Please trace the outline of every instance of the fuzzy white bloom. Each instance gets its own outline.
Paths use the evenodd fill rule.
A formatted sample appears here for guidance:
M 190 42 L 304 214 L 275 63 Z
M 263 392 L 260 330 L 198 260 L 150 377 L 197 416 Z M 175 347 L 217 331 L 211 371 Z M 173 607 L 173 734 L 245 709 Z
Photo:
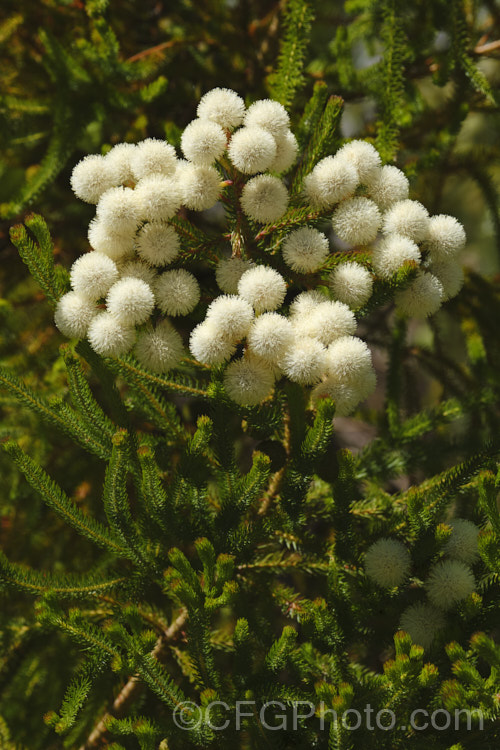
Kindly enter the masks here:
M 88 239 L 89 243 L 94 250 L 104 254 L 114 260 L 118 260 L 125 257 L 129 257 L 134 254 L 135 234 L 133 231 L 123 232 L 116 232 L 105 222 L 99 219 L 93 219 L 90 223 L 88 233 Z
M 283 257 L 288 266 L 293 270 L 300 273 L 310 273 L 319 269 L 325 261 L 329 253 L 329 245 L 327 237 L 321 232 L 311 227 L 303 227 L 293 231 L 287 235 L 283 243 L 282 252 Z
M 152 290 L 157 275 L 156 271 L 141 261 L 139 260 L 130 260 L 123 262 L 117 262 L 120 278 L 130 277 L 140 279 L 150 286 Z
M 54 318 L 56 326 L 65 337 L 82 339 L 87 333 L 88 328 L 92 320 L 98 311 L 95 304 L 87 297 L 85 297 L 73 291 L 65 294 L 59 300 L 55 312 Z
M 427 603 L 423 602 L 412 605 L 403 612 L 400 622 L 400 628 L 409 634 L 415 644 L 419 645 L 425 649 L 430 647 L 437 633 L 442 630 L 445 624 L 444 616 L 440 610 Z
M 288 348 L 292 345 L 295 335 L 291 322 L 283 316 L 274 312 L 268 312 L 257 317 L 249 331 L 247 337 L 247 343 L 250 351 L 270 364 L 277 364 Z
M 216 123 L 209 120 L 201 119 L 197 119 L 189 123 L 183 132 L 181 139 L 181 148 L 184 155 L 189 161 L 199 165 L 209 165 L 221 157 L 226 147 L 226 136 L 221 126 Z
M 123 355 L 131 349 L 135 340 L 136 332 L 133 326 L 124 324 L 108 312 L 104 311 L 99 313 L 92 321 L 89 327 L 87 336 L 90 344 L 95 352 L 103 356 L 110 356 L 115 357 Z
M 142 324 L 150 317 L 153 311 L 155 300 L 153 293 L 149 285 L 141 279 L 130 277 L 123 277 L 110 288 L 106 299 L 107 311 L 121 323 L 130 326 Z
M 131 164 L 131 160 L 137 145 L 130 143 L 117 143 L 105 156 L 106 167 L 112 171 L 115 176 L 117 186 L 133 179 L 133 174 Z
M 379 210 L 376 204 L 372 201 L 363 197 L 355 197 L 343 201 L 336 209 L 332 217 L 332 223 L 334 231 L 341 240 L 352 245 L 366 244 L 372 242 L 376 237 L 381 224 L 382 218 Z
M 216 168 L 212 166 L 200 166 L 192 164 L 187 164 L 178 168 L 177 176 L 182 197 L 182 203 L 189 209 L 199 211 L 205 210 L 211 208 L 218 201 L 221 190 L 221 178 Z
M 439 280 L 443 287 L 443 301 L 446 301 L 456 296 L 461 289 L 464 283 L 464 273 L 462 268 L 455 258 L 448 260 L 444 260 L 432 261 L 429 266 L 429 271 Z
M 329 277 L 329 285 L 335 298 L 353 308 L 359 307 L 365 304 L 372 294 L 373 282 L 372 276 L 366 268 L 355 262 L 338 264 Z
M 269 170 L 273 172 L 280 173 L 287 171 L 296 162 L 298 151 L 298 143 L 296 137 L 291 131 L 287 131 L 284 136 L 275 137 L 276 147 L 276 156 L 269 166 Z
M 151 176 L 156 175 L 170 176 L 174 174 L 177 160 L 175 150 L 172 146 L 165 141 L 153 138 L 150 138 L 138 143 L 131 157 L 131 169 L 135 180 L 138 181 Z
M 429 230 L 429 215 L 426 208 L 418 201 L 408 199 L 394 203 L 388 211 L 384 214 L 383 221 L 383 232 L 386 234 L 396 234 L 401 235 L 410 239 L 417 243 L 422 242 L 427 239 Z
M 371 198 L 379 207 L 383 211 L 387 210 L 390 206 L 396 202 L 407 199 L 409 194 L 409 181 L 405 174 L 399 169 L 392 165 L 384 165 L 380 171 L 374 173 L 373 177 L 366 182 Z
M 372 393 L 376 384 L 376 376 L 372 367 L 367 366 L 358 372 L 349 380 L 345 380 L 335 375 L 331 374 L 313 390 L 312 396 L 313 402 L 321 398 L 327 397 L 332 398 L 335 402 L 335 415 L 339 417 L 345 417 L 350 415 L 358 405 L 362 401 Z
M 455 258 L 465 245 L 466 237 L 464 229 L 461 223 L 455 217 L 441 214 L 431 217 L 429 224 L 429 231 L 426 244 L 426 248 L 430 251 L 432 261 L 442 261 Z
M 70 274 L 71 285 L 74 290 L 83 296 L 95 301 L 106 295 L 110 287 L 118 278 L 118 270 L 116 264 L 107 255 L 94 251 L 81 256 L 73 263 Z
M 197 281 L 193 274 L 184 269 L 177 269 L 162 273 L 155 282 L 154 291 L 159 309 L 164 313 L 171 316 L 187 315 L 195 308 L 199 301 L 200 297 L 200 289 Z
M 86 202 L 96 204 L 99 200 L 102 194 L 117 184 L 118 180 L 116 172 L 106 161 L 105 157 L 98 155 L 87 155 L 74 167 L 70 180 L 72 189 L 77 197 Z
M 436 276 L 423 271 L 419 271 L 416 277 L 405 290 L 397 292 L 395 297 L 396 307 L 404 314 L 410 317 L 423 318 L 433 314 L 440 308 L 443 299 L 444 291 L 443 286 Z
M 304 183 L 305 192 L 309 202 L 314 206 L 320 208 L 330 208 L 340 201 L 352 196 L 359 182 L 358 174 L 356 168 L 347 160 L 331 156 L 328 156 L 318 162 L 311 173 L 306 176 Z
M 197 108 L 197 114 L 199 118 L 209 120 L 214 122 L 226 129 L 232 129 L 240 125 L 243 121 L 245 110 L 245 105 L 243 100 L 237 93 L 230 89 L 224 88 L 214 88 L 205 94 L 201 99 Z
M 337 152 L 336 157 L 339 159 L 344 159 L 354 166 L 358 175 L 358 181 L 362 184 L 366 184 L 371 181 L 374 180 L 380 169 L 381 165 L 380 155 L 374 146 L 367 142 L 362 140 L 355 140 L 346 144 Z
M 372 369 L 372 358 L 370 350 L 367 345 L 362 339 L 352 336 L 344 336 L 337 339 L 327 347 L 327 367 L 328 375 L 337 378 L 338 382 L 345 381 L 352 381 L 364 376 L 365 372 Z
M 479 528 L 472 522 L 466 519 L 454 519 L 448 523 L 452 528 L 452 532 L 444 548 L 445 554 L 457 560 L 467 563 L 471 563 L 479 556 L 478 547 L 478 542 Z
M 141 219 L 141 213 L 142 207 L 137 195 L 137 191 L 127 187 L 119 187 L 110 188 L 100 198 L 96 208 L 96 216 L 99 221 L 106 225 L 109 231 L 118 234 L 132 233 L 136 231 Z
M 392 588 L 400 585 L 407 579 L 410 569 L 410 555 L 408 550 L 403 543 L 398 540 L 389 538 L 381 538 L 369 547 L 365 555 L 364 565 L 366 574 L 369 577 L 382 587 L 387 588 Z
M 249 180 L 245 185 L 242 191 L 241 200 L 241 206 L 245 214 L 250 218 L 259 223 L 266 223 L 275 221 L 282 217 L 287 209 L 289 197 L 286 186 L 279 178 L 269 175 L 259 175 Z
M 469 567 L 462 562 L 457 560 L 446 560 L 437 564 L 431 571 L 426 586 L 429 599 L 436 607 L 446 610 L 451 608 L 460 601 L 466 598 L 474 591 L 475 585 L 474 577 Z
M 214 299 L 207 309 L 206 320 L 211 322 L 214 325 L 221 336 L 231 342 L 236 342 L 243 338 L 248 333 L 254 318 L 254 312 L 250 303 L 241 297 L 234 295 L 223 295 Z
M 275 381 L 273 371 L 260 360 L 247 354 L 243 358 L 230 363 L 224 374 L 224 387 L 229 397 L 238 404 L 245 406 L 257 405 L 270 395 Z
M 178 364 L 183 354 L 183 343 L 180 335 L 168 320 L 163 320 L 155 327 L 139 333 L 135 348 L 135 353 L 140 363 L 145 367 L 155 372 L 161 373 L 172 369 Z
M 317 339 L 326 346 L 341 337 L 352 335 L 356 329 L 356 318 L 348 306 L 341 302 L 328 300 L 315 305 L 311 311 L 306 314 L 292 316 L 292 323 L 298 336 L 308 336 Z
M 267 99 L 256 101 L 250 106 L 245 115 L 244 122 L 245 126 L 250 127 L 259 127 L 265 129 L 275 137 L 284 136 L 289 128 L 290 122 L 289 116 L 284 106 L 275 100 Z
M 286 293 L 286 284 L 282 276 L 275 269 L 265 266 L 260 265 L 250 269 L 243 274 L 238 284 L 238 292 L 240 296 L 252 305 L 257 314 L 267 311 L 271 311 L 280 307 L 284 300 Z
M 159 174 L 149 176 L 142 179 L 138 182 L 134 192 L 136 194 L 139 207 L 140 205 L 141 218 L 150 222 L 157 221 L 167 220 L 173 217 L 181 205 L 182 199 L 182 194 L 176 179 Z
M 173 261 L 178 255 L 180 250 L 180 240 L 178 235 L 173 227 L 161 222 L 150 222 L 142 227 L 137 235 L 137 251 L 142 260 L 153 266 L 162 266 L 167 265 Z
M 320 303 L 327 301 L 326 296 L 316 289 L 300 293 L 293 301 L 290 306 L 290 316 L 292 320 L 301 316 L 309 315 Z
M 220 289 L 227 294 L 234 295 L 238 293 L 238 282 L 245 271 L 249 270 L 252 266 L 251 261 L 246 261 L 240 258 L 235 257 L 233 258 L 220 259 L 216 269 L 216 280 Z
M 205 320 L 194 328 L 191 334 L 189 344 L 191 353 L 199 362 L 210 365 L 218 365 L 230 359 L 236 350 L 235 344 L 229 339 L 221 334 L 217 327 L 217 324 L 210 320 Z
M 276 157 L 277 153 L 276 141 L 268 131 L 261 127 L 243 127 L 234 133 L 228 147 L 228 154 L 233 165 L 242 172 L 246 174 L 253 174 L 264 171 L 269 168 Z
M 405 262 L 412 261 L 420 264 L 421 256 L 418 246 L 413 240 L 398 234 L 392 234 L 382 238 L 378 244 L 373 248 L 372 255 L 372 261 L 375 272 L 379 275 L 387 278 L 391 276 L 399 270 Z
M 326 369 L 326 350 L 318 340 L 306 336 L 300 337 L 295 337 L 290 347 L 288 347 L 279 362 L 279 366 L 291 381 L 304 385 L 310 385 L 319 381 Z

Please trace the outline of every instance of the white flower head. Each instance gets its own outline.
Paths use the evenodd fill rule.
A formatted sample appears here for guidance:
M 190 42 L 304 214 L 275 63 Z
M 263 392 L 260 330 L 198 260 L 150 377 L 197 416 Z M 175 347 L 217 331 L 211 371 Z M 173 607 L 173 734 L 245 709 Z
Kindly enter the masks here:
M 94 250 L 104 254 L 116 261 L 123 258 L 134 255 L 135 231 L 117 232 L 105 222 L 100 219 L 93 219 L 90 223 L 88 233 L 88 239 L 89 243 Z
M 478 547 L 478 540 L 479 528 L 472 522 L 466 519 L 454 519 L 448 523 L 452 528 L 452 532 L 444 548 L 445 554 L 454 559 L 459 560 L 465 563 L 471 563 L 479 556 Z
M 344 159 L 354 166 L 358 175 L 358 181 L 362 184 L 366 184 L 377 176 L 381 166 L 381 161 L 380 156 L 376 148 L 371 144 L 362 140 L 355 140 L 346 144 L 337 152 L 336 157 L 340 159 Z
M 425 602 L 410 605 L 402 614 L 400 622 L 400 628 L 409 634 L 415 644 L 419 645 L 425 649 L 430 647 L 437 633 L 442 630 L 445 624 L 444 616 L 440 610 Z
M 371 198 L 383 212 L 388 209 L 395 203 L 407 199 L 409 194 L 409 182 L 407 176 L 399 169 L 392 165 L 384 165 L 380 171 L 374 173 L 373 178 L 366 182 Z
M 327 301 L 326 296 L 319 291 L 315 289 L 299 293 L 290 306 L 290 318 L 292 319 L 308 315 L 321 303 Z
M 407 199 L 394 203 L 391 207 L 384 215 L 383 220 L 383 232 L 386 234 L 396 234 L 404 236 L 417 243 L 422 242 L 427 239 L 429 231 L 429 214 L 423 205 L 417 201 Z
M 456 296 L 461 289 L 464 283 L 464 274 L 462 266 L 458 263 L 456 259 L 451 259 L 432 261 L 427 269 L 439 280 L 443 288 L 443 301 L 446 301 Z
M 268 312 L 257 317 L 249 331 L 247 337 L 247 343 L 250 351 L 270 364 L 277 364 L 288 348 L 292 345 L 295 335 L 292 325 L 288 319 L 278 313 L 272 312 Z
M 102 155 L 86 155 L 74 168 L 70 180 L 71 186 L 76 196 L 82 200 L 89 203 L 96 204 L 99 200 L 102 194 L 117 184 L 118 180 L 116 172 Z
M 202 211 L 210 208 L 217 203 L 221 190 L 221 178 L 216 168 L 212 166 L 201 166 L 188 163 L 180 168 L 177 174 L 182 198 L 182 203 L 190 210 Z
M 76 338 L 80 339 L 86 336 L 88 328 L 92 320 L 98 311 L 94 302 L 87 297 L 83 296 L 78 293 L 73 291 L 65 294 L 59 300 L 55 312 L 54 318 L 56 326 L 64 336 L 71 338 Z
M 360 307 L 366 303 L 372 294 L 373 284 L 373 280 L 371 275 L 368 270 L 356 262 L 340 263 L 334 269 L 329 278 L 329 285 L 335 298 L 353 308 Z
M 230 399 L 243 406 L 253 406 L 262 402 L 271 392 L 274 385 L 274 375 L 272 370 L 261 361 L 246 354 L 244 357 L 229 364 L 224 374 L 224 387 Z
M 181 337 L 179 334 L 168 320 L 163 320 L 156 325 L 156 327 L 139 333 L 135 348 L 135 353 L 141 365 L 155 372 L 162 373 L 172 369 L 178 364 L 183 354 L 183 345 Z
M 181 148 L 185 156 L 189 161 L 199 165 L 209 165 L 221 157 L 226 147 L 226 136 L 222 127 L 213 121 L 202 119 L 197 119 L 189 123 L 182 134 L 181 141 Z
M 379 210 L 376 204 L 372 201 L 363 197 L 354 197 L 346 200 L 338 205 L 332 217 L 332 222 L 333 228 L 337 236 L 343 241 L 351 245 L 357 245 L 369 243 L 376 239 L 378 231 L 381 225 L 382 218 Z
M 319 340 L 323 345 L 327 346 L 340 337 L 351 335 L 355 332 L 357 323 L 354 315 L 348 306 L 341 302 L 328 300 L 314 306 L 312 310 L 305 314 L 292 316 L 292 323 L 298 336 L 308 336 Z
M 293 166 L 297 159 L 298 149 L 298 143 L 296 138 L 291 131 L 287 131 L 283 136 L 275 137 L 276 147 L 276 155 L 274 159 L 271 163 L 268 168 L 271 172 L 280 173 L 285 172 Z
M 461 223 L 455 217 L 441 214 L 431 217 L 429 224 L 429 231 L 426 244 L 426 248 L 430 251 L 432 261 L 441 261 L 454 259 L 465 245 L 466 237 L 464 229 Z
M 444 290 L 440 281 L 433 275 L 424 271 L 419 271 L 417 275 L 407 289 L 397 292 L 395 297 L 396 307 L 406 316 L 418 318 L 423 318 L 433 314 L 441 307 L 444 294 Z
M 259 223 L 266 223 L 276 221 L 284 215 L 287 209 L 289 197 L 287 189 L 284 183 L 277 177 L 269 175 L 259 175 L 250 179 L 245 185 L 242 191 L 241 200 L 241 205 L 244 212 L 248 217 Z
M 426 586 L 429 599 L 436 607 L 446 610 L 451 608 L 460 601 L 468 597 L 475 590 L 475 581 L 472 572 L 468 566 L 462 562 L 457 560 L 446 560 L 437 564 L 431 571 Z
M 303 227 L 289 233 L 285 239 L 282 248 L 282 254 L 285 261 L 290 268 L 295 271 L 301 273 L 310 273 L 316 271 L 322 266 L 329 254 L 329 245 L 327 237 L 321 232 L 311 227 Z
M 142 227 L 137 235 L 137 252 L 141 259 L 152 266 L 164 266 L 169 264 L 178 256 L 180 249 L 180 240 L 178 235 L 173 227 L 162 222 L 150 222 Z
M 412 261 L 420 264 L 421 256 L 418 246 L 413 240 L 398 234 L 391 234 L 382 238 L 373 249 L 372 254 L 372 261 L 375 272 L 381 276 L 388 278 L 398 271 L 405 262 Z
M 134 343 L 136 334 L 134 326 L 128 325 L 123 323 L 108 312 L 104 311 L 99 313 L 92 321 L 88 329 L 88 339 L 91 346 L 95 352 L 103 356 L 117 357 L 122 355 L 131 350 Z
M 245 112 L 245 105 L 243 100 L 237 93 L 230 89 L 224 88 L 214 88 L 206 93 L 201 99 L 198 105 L 197 114 L 199 118 L 212 121 L 224 128 L 229 130 L 238 126 L 242 123 Z
M 339 417 L 345 417 L 350 415 L 358 405 L 362 401 L 372 393 L 376 384 L 376 376 L 372 367 L 367 366 L 355 373 L 355 376 L 348 380 L 338 377 L 337 375 L 331 374 L 324 380 L 316 386 L 312 394 L 313 401 L 326 397 L 332 398 L 335 403 L 335 415 Z
M 139 181 L 134 191 L 137 197 L 137 201 L 140 208 L 141 218 L 150 222 L 167 220 L 173 217 L 180 207 L 182 200 L 182 196 L 178 182 L 175 178 L 156 174 L 144 178 Z
M 236 351 L 236 347 L 232 340 L 222 335 L 218 329 L 216 323 L 210 320 L 205 320 L 194 328 L 191 334 L 189 344 L 191 353 L 199 362 L 210 365 L 218 365 L 230 359 Z
M 326 350 L 318 340 L 306 336 L 300 337 L 294 337 L 293 343 L 286 350 L 279 362 L 279 366 L 291 381 L 304 385 L 312 385 L 320 380 L 326 369 Z
M 369 547 L 365 555 L 364 565 L 366 574 L 369 577 L 382 587 L 387 588 L 392 588 L 401 585 L 407 579 L 410 569 L 410 555 L 408 550 L 403 543 L 398 540 L 389 538 L 381 538 Z
M 127 260 L 124 262 L 118 262 L 118 270 L 121 278 L 130 277 L 140 279 L 150 286 L 152 290 L 156 277 L 157 279 L 157 274 L 155 270 L 139 260 Z
M 261 127 L 243 127 L 234 133 L 231 138 L 228 148 L 229 157 L 233 165 L 241 172 L 245 174 L 253 174 L 264 171 L 269 168 L 276 157 L 277 153 L 276 141 L 268 131 Z
M 93 251 L 85 254 L 81 256 L 73 263 L 70 274 L 71 285 L 74 290 L 83 296 L 95 301 L 105 296 L 111 286 L 118 278 L 118 270 L 116 265 L 110 257 L 102 253 Z
M 241 297 L 234 295 L 223 295 L 214 299 L 208 307 L 206 317 L 216 328 L 220 335 L 227 340 L 235 343 L 244 337 L 248 333 L 254 317 L 254 312 L 250 303 Z
M 372 369 L 372 358 L 370 350 L 367 345 L 362 339 L 352 336 L 344 336 L 337 339 L 327 347 L 327 367 L 328 375 L 335 378 L 340 382 L 352 382 L 364 376 L 365 372 Z
M 153 311 L 155 301 L 153 293 L 149 285 L 141 279 L 130 277 L 123 277 L 110 287 L 106 300 L 107 311 L 121 323 L 128 326 L 139 325 L 145 322 L 151 315 Z
M 216 280 L 220 289 L 227 294 L 234 295 L 238 294 L 238 282 L 245 271 L 249 270 L 252 266 L 251 262 L 235 257 L 221 259 L 218 264 L 216 270 Z
M 289 116 L 283 105 L 276 101 L 269 99 L 255 101 L 250 107 L 245 114 L 244 123 L 246 127 L 259 127 L 265 129 L 275 137 L 284 136 L 289 128 L 290 122 Z
M 157 277 L 154 288 L 155 295 L 159 309 L 164 313 L 171 316 L 183 316 L 188 314 L 195 308 L 199 301 L 200 297 L 200 289 L 197 281 L 193 274 L 184 269 L 177 269 L 164 272 Z
M 116 177 L 116 184 L 120 185 L 126 182 L 133 180 L 133 174 L 131 164 L 131 160 L 137 145 L 130 143 L 118 143 L 110 149 L 110 150 L 105 156 L 105 161 L 107 168 L 111 170 Z
M 137 144 L 133 154 L 131 156 L 131 169 L 135 180 L 138 181 L 151 176 L 156 175 L 170 176 L 174 174 L 177 160 L 175 150 L 172 146 L 165 141 L 153 138 L 148 138 Z
M 352 196 L 359 182 L 358 171 L 348 160 L 329 156 L 318 162 L 311 173 L 306 176 L 304 183 L 305 194 L 312 206 L 324 209 L 332 207 L 340 201 Z
M 106 191 L 100 198 L 96 208 L 96 216 L 98 220 L 107 226 L 109 232 L 120 234 L 132 233 L 136 231 L 141 219 L 141 205 L 137 195 L 137 191 L 127 187 L 113 187 Z
M 283 303 L 286 293 L 286 284 L 282 276 L 275 269 L 265 266 L 260 265 L 250 269 L 243 274 L 238 284 L 238 294 L 252 306 L 257 314 L 267 311 L 276 310 Z

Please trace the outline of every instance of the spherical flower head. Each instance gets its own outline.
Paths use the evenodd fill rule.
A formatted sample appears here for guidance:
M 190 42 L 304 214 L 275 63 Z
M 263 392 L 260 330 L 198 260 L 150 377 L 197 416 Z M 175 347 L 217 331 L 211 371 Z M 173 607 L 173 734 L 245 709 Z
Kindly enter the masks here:
M 429 224 L 429 230 L 427 238 L 426 247 L 430 252 L 432 261 L 442 261 L 456 258 L 457 254 L 464 248 L 466 240 L 465 232 L 462 225 L 455 217 L 441 214 L 431 217 Z
M 431 571 L 426 585 L 428 597 L 432 604 L 439 608 L 446 610 L 451 608 L 461 601 L 469 596 L 475 590 L 475 581 L 472 572 L 468 566 L 461 561 L 453 560 L 446 560 L 437 564 Z
M 269 166 L 269 170 L 279 174 L 288 171 L 297 160 L 298 148 L 298 143 L 296 138 L 291 131 L 287 131 L 283 136 L 275 137 L 276 147 L 276 156 Z
M 396 234 L 404 236 L 417 243 L 422 242 L 427 239 L 429 231 L 429 214 L 423 205 L 417 201 L 407 199 L 394 203 L 388 211 L 384 214 L 383 221 L 383 232 L 386 234 Z
M 175 270 L 167 271 L 160 275 L 155 282 L 154 291 L 158 306 L 163 313 L 172 316 L 183 316 L 189 314 L 195 308 L 199 301 L 200 297 L 200 289 L 196 278 L 189 272 L 184 269 L 177 269 Z
M 452 528 L 452 532 L 444 548 L 445 554 L 454 559 L 459 560 L 464 563 L 472 563 L 479 556 L 478 547 L 478 540 L 479 528 L 472 522 L 466 519 L 453 519 L 449 524 Z
M 118 143 L 110 149 L 110 150 L 105 156 L 106 167 L 112 171 L 116 176 L 116 185 L 122 185 L 129 181 L 133 180 L 133 174 L 131 164 L 131 160 L 137 145 L 130 143 Z
M 375 389 L 376 381 L 376 376 L 372 366 L 366 366 L 347 379 L 342 378 L 335 374 L 330 374 L 320 383 L 316 387 L 313 391 L 312 396 L 313 402 L 317 401 L 322 398 L 329 397 L 335 402 L 335 415 L 338 417 L 345 417 L 351 415 L 360 402 L 367 398 Z
M 381 167 L 381 161 L 379 153 L 374 146 L 367 142 L 362 140 L 355 140 L 346 144 L 337 152 L 336 157 L 340 159 L 344 159 L 354 166 L 358 175 L 358 182 L 365 185 L 376 177 Z
M 119 187 L 110 188 L 100 198 L 96 208 L 96 216 L 98 220 L 107 226 L 109 232 L 119 234 L 134 233 L 138 227 L 141 217 L 141 211 L 142 207 L 137 195 L 137 191 L 127 187 Z
M 68 338 L 76 338 L 81 339 L 85 337 L 89 326 L 93 318 L 98 313 L 96 306 L 92 300 L 73 291 L 65 294 L 59 300 L 55 312 L 54 318 L 55 324 L 61 333 Z
M 134 152 L 131 156 L 131 168 L 134 179 L 138 181 L 151 176 L 156 175 L 170 176 L 174 174 L 177 160 L 175 150 L 172 146 L 165 141 L 153 138 L 149 138 L 137 144 Z
M 445 624 L 444 616 L 440 610 L 427 603 L 422 602 L 410 606 L 402 613 L 400 624 L 400 628 L 410 635 L 414 643 L 426 649 L 430 647 L 437 633 L 442 630 Z
M 372 200 L 377 203 L 378 207 L 384 212 L 388 209 L 395 203 L 407 199 L 409 194 L 409 181 L 405 174 L 399 169 L 392 165 L 385 165 L 378 171 L 374 173 L 373 178 L 368 180 L 367 185 Z
M 365 304 L 371 296 L 373 287 L 373 280 L 371 275 L 367 269 L 355 262 L 338 264 L 330 276 L 329 281 L 330 288 L 335 298 L 353 308 L 358 308 Z
M 298 319 L 299 317 L 309 315 L 320 303 L 327 301 L 325 295 L 315 289 L 316 290 L 311 290 L 298 294 L 290 305 L 290 316 L 291 320 Z
M 189 347 L 195 359 L 202 363 L 210 365 L 218 365 L 230 359 L 236 351 L 236 347 L 232 340 L 223 336 L 217 328 L 217 324 L 210 320 L 206 320 L 196 326 L 191 333 Z
M 334 377 L 340 382 L 352 382 L 360 377 L 362 377 L 367 369 L 372 369 L 372 358 L 370 350 L 367 345 L 362 339 L 352 336 L 344 336 L 337 339 L 327 347 L 327 371 L 329 376 Z
M 200 165 L 209 165 L 221 157 L 226 147 L 226 136 L 221 126 L 216 123 L 209 120 L 201 119 L 197 119 L 188 124 L 183 133 L 181 139 L 181 148 L 185 157 L 191 162 Z
M 116 261 L 120 259 L 132 256 L 134 253 L 135 231 L 121 232 L 117 232 L 105 222 L 99 219 L 95 219 L 90 222 L 88 233 L 88 241 L 92 248 L 96 251 L 106 255 Z
M 241 297 L 234 295 L 222 295 L 212 301 L 207 310 L 206 319 L 211 322 L 222 337 L 234 343 L 245 337 L 250 329 L 254 316 L 254 312 L 250 303 Z
M 183 345 L 181 337 L 179 334 L 168 320 L 163 320 L 155 327 L 139 333 L 135 348 L 135 353 L 142 366 L 157 373 L 161 373 L 166 372 L 178 365 L 183 354 Z
M 286 236 L 282 249 L 282 254 L 285 261 L 291 269 L 299 273 L 311 273 L 316 271 L 322 266 L 329 254 L 329 245 L 327 237 L 321 232 L 313 228 L 307 227 L 303 227 L 295 230 Z
M 295 335 L 292 325 L 288 319 L 278 313 L 272 312 L 268 312 L 257 317 L 249 331 L 247 337 L 247 343 L 250 351 L 267 362 L 272 365 L 276 365 L 293 343 Z
M 324 301 L 317 305 L 307 314 L 299 316 L 293 314 L 292 323 L 298 336 L 308 336 L 319 340 L 323 345 L 327 346 L 340 337 L 351 335 L 355 332 L 357 323 L 354 314 L 346 304 L 336 301 Z
M 444 292 L 441 282 L 433 275 L 423 271 L 419 271 L 416 277 L 405 290 L 397 292 L 395 299 L 397 309 L 408 317 L 423 318 L 433 314 L 439 309 L 442 303 Z
M 134 344 L 136 332 L 134 327 L 121 322 L 118 318 L 112 315 L 105 310 L 94 317 L 89 327 L 87 336 L 90 344 L 96 353 L 102 356 L 116 357 L 121 356 L 130 350 Z
M 162 222 L 150 222 L 142 227 L 138 233 L 136 242 L 137 246 L 137 252 L 140 258 L 151 266 L 164 266 L 169 264 L 178 256 L 180 249 L 180 240 L 178 235 L 174 228 Z
M 202 211 L 210 208 L 217 203 L 221 192 L 221 178 L 216 168 L 212 166 L 202 166 L 191 164 L 186 164 L 176 173 L 182 197 L 182 204 L 191 210 Z
M 224 88 L 214 88 L 206 93 L 201 99 L 197 108 L 197 114 L 199 118 L 215 122 L 223 128 L 229 130 L 239 126 L 243 121 L 245 110 L 245 105 L 243 100 L 237 93 L 230 89 Z
M 81 256 L 73 263 L 70 274 L 71 285 L 74 290 L 83 296 L 95 301 L 106 295 L 110 287 L 118 278 L 118 270 L 116 264 L 107 255 L 100 253 L 94 251 Z
M 330 208 L 340 201 L 352 196 L 359 182 L 358 172 L 354 166 L 347 160 L 332 156 L 328 156 L 317 163 L 313 170 L 305 179 L 304 186 L 306 197 L 312 206 L 322 209 Z
M 229 397 L 238 404 L 244 406 L 253 406 L 260 403 L 271 394 L 274 384 L 274 376 L 272 370 L 261 361 L 247 355 L 229 364 L 224 374 L 224 387 Z
M 263 128 L 276 137 L 285 135 L 290 126 L 290 118 L 285 108 L 279 102 L 269 99 L 265 99 L 256 101 L 250 106 L 245 115 L 244 122 L 245 126 Z
M 228 148 L 229 157 L 233 165 L 241 172 L 245 174 L 253 174 L 264 171 L 270 167 L 276 157 L 277 151 L 276 141 L 268 131 L 261 127 L 243 127 L 234 133 L 231 138 Z
M 455 297 L 460 291 L 464 283 L 464 272 L 457 260 L 452 258 L 448 260 L 439 260 L 431 262 L 427 269 L 439 280 L 443 288 L 443 302 Z
M 365 560 L 364 562 L 366 575 L 373 580 L 380 586 L 384 588 L 392 588 L 400 585 L 407 579 L 410 569 L 410 555 L 404 544 L 398 540 L 387 538 L 382 538 L 370 546 L 365 555 Z
M 351 245 L 357 245 L 369 243 L 376 239 L 378 231 L 381 225 L 382 218 L 378 208 L 374 202 L 364 197 L 354 197 L 346 200 L 339 204 L 332 217 L 332 222 L 333 228 L 337 236 L 343 241 Z
M 305 336 L 301 337 L 297 336 L 286 350 L 279 362 L 279 366 L 291 381 L 304 385 L 311 385 L 316 383 L 320 380 L 326 369 L 326 350 L 318 340 Z
M 127 261 L 118 263 L 118 269 L 120 278 L 124 278 L 128 277 L 140 279 L 146 283 L 152 290 L 157 276 L 156 271 L 141 261 L 139 260 L 129 260 Z
M 375 272 L 382 277 L 389 278 L 401 268 L 405 262 L 412 261 L 420 264 L 421 256 L 418 246 L 413 240 L 398 234 L 392 234 L 383 237 L 377 245 L 373 248 L 372 257 L 372 261 Z
M 181 205 L 182 199 L 182 194 L 176 179 L 159 174 L 149 176 L 142 179 L 138 182 L 134 192 L 137 196 L 137 200 L 140 210 L 141 218 L 150 222 L 167 220 L 173 217 Z
M 238 294 L 238 283 L 244 272 L 252 268 L 252 263 L 239 258 L 229 258 L 221 259 L 218 264 L 216 270 L 216 280 L 220 289 L 227 294 L 234 295 Z
M 74 168 L 70 180 L 72 189 L 77 197 L 88 203 L 96 204 L 99 200 L 102 194 L 117 184 L 118 179 L 116 172 L 106 161 L 105 157 L 98 155 L 88 155 L 78 162 Z
M 238 284 L 238 294 L 252 306 L 257 314 L 267 311 L 275 310 L 282 305 L 286 294 L 286 284 L 282 276 L 274 269 L 261 265 L 254 268 L 250 269 L 243 274 Z
M 245 215 L 257 222 L 262 223 L 274 222 L 281 218 L 286 212 L 289 198 L 286 186 L 279 178 L 269 175 L 259 175 L 249 180 L 245 185 L 242 191 L 241 200 L 241 206 Z
M 139 325 L 145 322 L 151 315 L 153 311 L 155 300 L 151 287 L 142 279 L 130 277 L 123 277 L 110 288 L 106 299 L 107 311 L 121 323 L 127 326 Z

